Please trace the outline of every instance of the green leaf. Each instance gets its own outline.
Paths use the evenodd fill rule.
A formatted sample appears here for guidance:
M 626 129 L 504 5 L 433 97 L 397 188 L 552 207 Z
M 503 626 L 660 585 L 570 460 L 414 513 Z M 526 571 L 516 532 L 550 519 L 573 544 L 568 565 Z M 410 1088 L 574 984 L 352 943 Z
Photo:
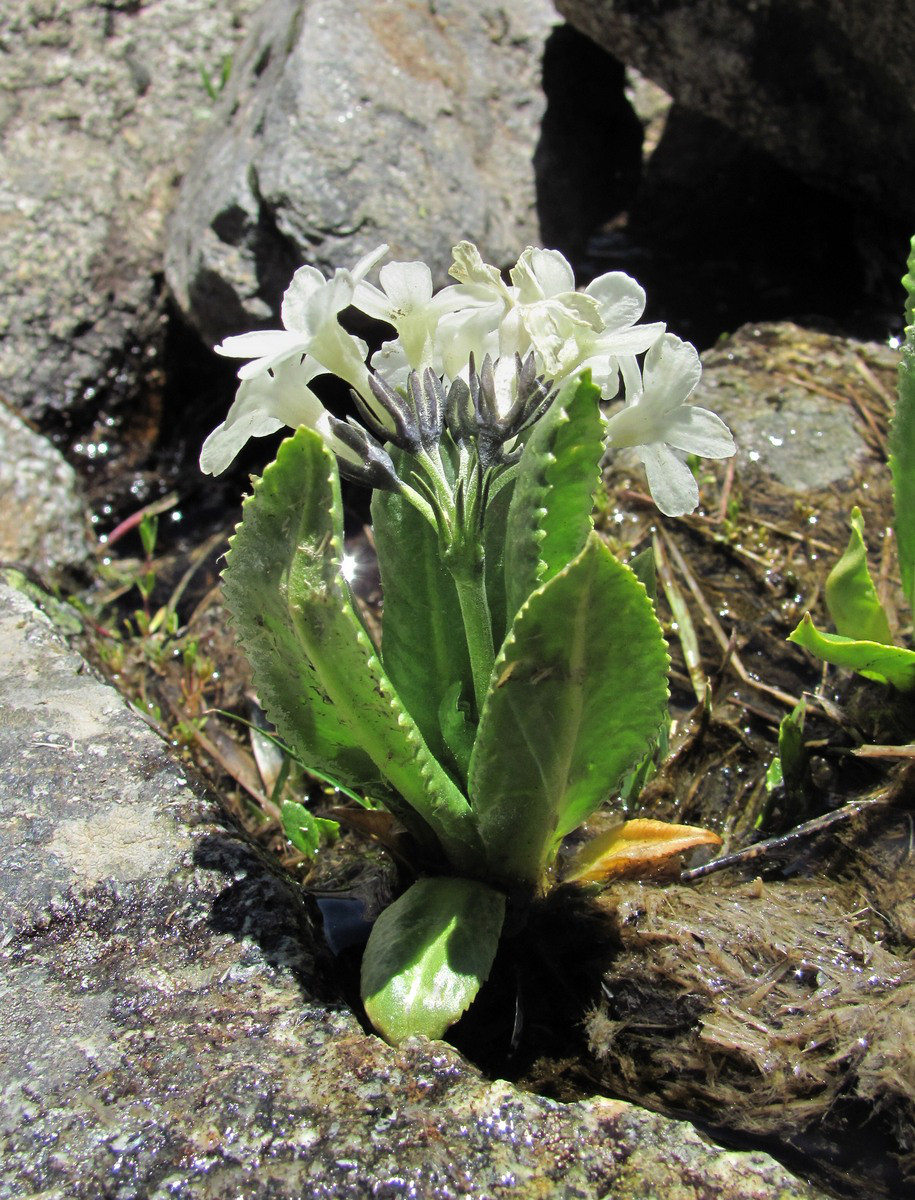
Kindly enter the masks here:
M 461 780 L 466 782 L 476 729 L 476 724 L 469 718 L 467 707 L 460 703 L 462 687 L 459 683 L 454 685 L 443 698 L 440 708 L 439 719 L 443 737 L 451 759 L 455 763 Z
M 857 672 L 866 677 L 890 684 L 900 690 L 912 690 L 915 686 L 915 652 L 901 648 L 871 641 L 863 641 L 821 632 L 815 626 L 808 612 L 787 639 L 806 649 L 822 660 Z
M 845 551 L 828 575 L 825 587 L 826 604 L 837 631 L 842 636 L 858 640 L 892 644 L 892 638 L 887 617 L 878 597 L 867 563 L 863 516 L 859 508 L 854 507 L 851 514 L 852 529 L 849 542 Z
M 765 778 L 765 784 L 767 792 L 770 793 L 783 784 L 783 773 L 781 761 L 777 754 L 771 761 L 766 771 Z
M 648 547 L 632 558 L 627 564 L 646 589 L 649 596 L 653 602 L 657 600 L 657 575 L 655 557 L 653 547 Z
M 905 313 L 905 328 L 915 325 L 915 236 L 910 240 L 910 249 L 907 261 L 907 272 L 902 281 L 903 286 L 906 292 Z
M 243 520 L 232 539 L 223 578 L 223 593 L 239 639 L 252 665 L 256 692 L 283 740 L 306 767 L 341 782 L 348 788 L 383 796 L 387 789 L 381 773 L 363 749 L 338 708 L 330 699 L 300 642 L 288 585 L 301 531 L 314 513 L 317 528 L 304 534 L 309 548 L 322 539 L 329 545 L 340 517 L 337 497 L 328 477 L 328 465 L 306 437 L 297 438 L 283 442 L 277 461 L 268 467 L 243 506 Z
M 466 800 L 428 748 L 382 668 L 377 652 L 356 613 L 342 571 L 342 518 L 336 462 L 318 433 L 304 427 L 281 445 L 276 462 L 268 467 L 243 509 L 244 518 L 232 541 L 223 588 L 240 640 L 253 666 L 255 687 L 268 716 L 299 757 L 352 787 L 368 789 L 391 807 L 391 799 L 381 781 L 385 780 L 435 833 L 454 865 L 476 866 L 480 849 L 474 819 Z
M 650 599 L 629 568 L 621 564 L 593 532 L 581 554 L 530 596 L 516 618 L 496 662 L 471 761 L 469 790 L 494 879 L 539 886 L 561 838 L 587 818 L 614 790 L 622 777 L 646 755 L 666 717 L 667 649 Z
M 604 450 L 604 424 L 599 405 L 599 390 L 590 381 L 590 372 L 585 372 L 576 388 L 560 395 L 533 429 L 522 452 L 508 517 L 505 558 L 507 607 L 509 621 L 534 590 L 554 576 L 581 551 L 592 528 L 593 497 L 600 481 L 600 463 Z
M 505 895 L 475 880 L 440 877 L 420 880 L 380 915 L 372 930 L 364 954 L 361 973 L 361 993 L 369 1019 L 386 1040 L 395 1044 L 414 1034 L 438 1039 L 463 1014 L 488 976 L 496 953 L 504 917 Z
M 903 589 L 911 608 L 915 611 L 915 326 L 910 324 L 907 329 L 898 371 L 897 402 L 889 434 L 889 461 L 894 486 L 895 531 Z M 910 270 L 915 271 L 915 265 L 910 258 Z
M 485 512 L 483 537 L 484 542 L 485 581 L 494 645 L 497 649 L 503 641 L 508 628 L 506 566 L 505 560 L 509 514 L 515 485 L 513 479 L 502 485 L 497 493 L 488 503 Z
M 301 802 L 287 801 L 281 805 L 281 817 L 284 833 L 294 847 L 310 857 L 317 855 L 322 839 L 333 840 L 339 830 L 339 823 L 325 818 L 316 818 Z
M 453 579 L 441 561 L 437 534 L 422 515 L 399 493 L 376 490 L 372 503 L 373 530 L 381 573 L 384 598 L 382 653 L 384 668 L 408 712 L 412 716 L 432 753 L 443 762 L 450 758 L 440 724 L 440 711 L 445 697 L 456 688 L 466 696 L 473 696 L 473 684 L 460 607 Z M 401 454 L 394 465 L 400 466 Z

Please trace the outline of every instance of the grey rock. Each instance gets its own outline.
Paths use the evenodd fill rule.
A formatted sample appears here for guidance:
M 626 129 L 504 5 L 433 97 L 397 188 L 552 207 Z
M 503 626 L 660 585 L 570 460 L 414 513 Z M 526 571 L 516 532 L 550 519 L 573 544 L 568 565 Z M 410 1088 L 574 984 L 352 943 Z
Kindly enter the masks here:
M 351 1012 L 324 999 L 323 954 L 300 899 L 238 835 L 227 829 L 158 740 L 58 637 L 44 617 L 20 594 L 2 587 L 0 598 L 0 808 L 6 833 L 0 851 L 0 913 L 3 921 L 0 1020 L 0 1198 L 38 1195 L 55 1200 L 218 1200 L 229 1195 L 278 1200 L 373 1195 L 575 1197 L 661 1196 L 817 1200 L 819 1194 L 763 1154 L 721 1150 L 686 1125 L 604 1098 L 565 1106 L 482 1078 L 446 1045 L 418 1040 L 394 1050 L 363 1032 Z
M 0 561 L 21 563 L 33 568 L 44 580 L 65 581 L 87 568 L 91 554 L 88 516 L 79 495 L 76 473 L 51 443 L 28 427 L 9 409 L 0 404 Z
M 852 479 L 868 453 L 860 422 L 849 421 L 849 400 L 857 385 L 884 411 L 891 401 L 898 356 L 889 346 L 820 334 L 787 322 L 745 326 L 703 355 L 703 377 L 691 400 L 718 413 L 730 425 L 738 445 L 737 468 L 744 483 L 750 484 L 759 473 L 800 494 Z
M 804 178 L 844 196 L 854 195 L 895 215 L 911 219 L 911 197 L 915 191 L 915 77 L 910 48 L 915 40 L 915 11 L 901 0 L 875 6 L 860 0 L 745 0 L 737 5 L 727 0 L 681 0 L 647 5 L 640 0 L 557 0 L 558 9 L 573 25 L 657 83 L 686 107 L 714 118 L 763 149 Z
M 33 419 L 61 425 L 74 410 L 132 400 L 144 386 L 163 338 L 161 264 L 164 216 L 171 209 L 176 182 L 201 127 L 212 119 L 214 110 L 200 77 L 201 67 L 217 75 L 222 58 L 231 54 L 241 26 L 260 0 L 247 0 L 93 4 L 78 0 L 5 4 L 0 24 L 0 137 L 0 394 Z
M 279 299 L 294 269 L 305 260 L 329 274 L 386 241 L 393 257 L 428 261 L 438 284 L 446 282 L 451 246 L 464 236 L 479 243 L 490 261 L 510 261 L 538 235 L 533 157 L 545 101 L 539 78 L 544 42 L 557 19 L 549 0 L 508 0 L 500 5 L 443 0 L 429 6 L 403 0 L 269 0 L 250 32 L 206 143 L 185 180 L 174 217 L 167 257 L 167 279 L 182 309 L 210 342 L 275 317 Z

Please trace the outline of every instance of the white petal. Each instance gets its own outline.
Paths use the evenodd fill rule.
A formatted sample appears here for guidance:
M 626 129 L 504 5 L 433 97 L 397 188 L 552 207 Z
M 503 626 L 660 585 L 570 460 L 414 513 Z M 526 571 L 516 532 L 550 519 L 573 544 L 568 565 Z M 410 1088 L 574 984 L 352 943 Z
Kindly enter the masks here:
M 609 328 L 600 333 L 596 339 L 593 353 L 601 353 L 616 356 L 640 354 L 649 349 L 665 331 L 665 325 L 659 322 L 622 328 Z
M 453 263 L 449 270 L 449 274 L 460 282 L 477 290 L 481 289 L 502 296 L 507 294 L 507 289 L 498 270 L 493 266 L 484 262 L 477 247 L 473 243 L 462 241 L 452 248 Z
M 519 298 L 522 303 L 530 303 L 564 293 L 575 293 L 575 283 L 573 270 L 562 254 L 557 251 L 528 247 L 519 258 L 517 264 L 510 272 L 511 281 L 519 290 Z
M 204 443 L 200 457 L 200 468 L 204 473 L 217 475 L 225 471 L 250 438 L 270 434 L 281 428 L 285 422 L 259 412 L 252 412 L 230 425 L 223 424 L 219 426 L 209 435 Z
M 636 358 L 632 355 L 622 355 L 616 360 L 622 380 L 624 392 L 627 399 L 636 396 L 642 389 L 642 379 L 640 366 Z
M 698 486 L 688 466 L 668 447 L 660 442 L 640 447 L 640 457 L 645 466 L 650 490 L 653 498 L 661 512 L 669 516 L 680 516 L 693 511 L 699 502 Z
M 307 265 L 296 271 L 284 295 L 281 310 L 283 324 L 289 330 L 305 333 L 309 332 L 307 321 L 307 311 L 308 301 L 315 292 L 326 285 L 327 281 L 317 268 Z
M 665 427 L 665 441 L 675 449 L 713 459 L 731 457 L 736 451 L 734 440 L 726 424 L 714 413 L 706 409 L 686 404 L 678 409 L 668 420 Z
M 356 263 L 349 273 L 354 283 L 358 285 L 365 277 L 384 256 L 388 250 L 388 244 L 382 244 L 361 257 Z
M 500 302 L 447 315 L 439 322 L 435 331 L 434 352 L 436 365 L 452 380 L 465 372 L 472 352 L 479 368 L 487 352 L 496 357 L 499 353 L 498 332 L 499 317 L 504 310 Z
M 392 324 L 392 305 L 390 300 L 380 289 L 362 280 L 355 287 L 352 302 L 353 306 L 370 317 L 387 322 Z
M 270 356 L 266 356 L 252 361 L 243 365 L 237 373 L 239 378 L 244 381 L 249 380 L 262 376 L 268 376 L 269 372 L 275 371 L 285 362 L 300 360 L 307 351 L 309 344 L 296 335 L 295 340 L 286 348 Z
M 664 442 L 666 438 L 666 428 L 663 415 L 659 418 L 650 405 L 643 402 L 641 397 L 637 396 L 634 401 L 626 404 L 608 419 L 606 429 L 606 440 L 608 445 L 614 448 L 641 446 Z
M 643 386 L 646 399 L 656 411 L 668 413 L 684 403 L 701 378 L 701 364 L 695 347 L 671 334 L 667 333 L 660 337 L 647 352 L 643 368 Z
M 312 330 L 329 323 L 336 324 L 337 315 L 351 304 L 356 286 L 352 275 L 346 270 L 338 269 L 332 278 L 326 284 L 324 289 L 316 290 L 308 299 L 306 308 L 308 328 Z
M 604 325 L 609 330 L 621 329 L 635 324 L 641 317 L 645 307 L 646 297 L 644 289 L 633 279 L 623 272 L 608 272 L 594 279 L 585 289 L 585 294 L 593 298 L 598 304 Z
M 431 270 L 424 262 L 392 262 L 382 267 L 379 276 L 380 282 L 394 309 L 404 313 L 426 306 L 432 298 L 433 288 Z
M 277 353 L 300 344 L 301 340 L 300 335 L 284 330 L 262 330 L 229 337 L 215 347 L 215 352 L 223 356 L 239 358 L 252 358 L 271 357 Z

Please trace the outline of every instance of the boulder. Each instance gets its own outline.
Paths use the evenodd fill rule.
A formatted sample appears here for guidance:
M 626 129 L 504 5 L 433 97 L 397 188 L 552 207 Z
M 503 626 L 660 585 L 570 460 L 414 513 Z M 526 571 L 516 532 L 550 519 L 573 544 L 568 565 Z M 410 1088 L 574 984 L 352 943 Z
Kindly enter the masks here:
M 45 617 L 18 593 L 0 586 L 0 806 L 6 831 L 0 856 L 0 916 L 3 922 L 0 1022 L 0 1198 L 38 1194 L 75 1200 L 213 1200 L 230 1195 L 279 1200 L 319 1197 L 428 1195 L 482 1197 L 509 1192 L 517 1198 L 658 1195 L 726 1200 L 824 1199 L 765 1154 L 723 1150 L 686 1125 L 607 1098 L 565 1105 L 483 1078 L 447 1045 L 417 1039 L 395 1050 L 363 1031 L 354 1015 L 335 999 L 325 954 L 301 895 L 222 819 L 161 742 L 56 634 Z
M 0 562 L 14 563 L 30 568 L 44 581 L 73 582 L 88 566 L 91 556 L 90 522 L 81 498 L 74 470 L 48 440 L 30 428 L 9 408 L 0 403 Z
M 910 50 L 915 38 L 915 12 L 901 1 L 877 6 L 858 0 L 756 0 L 735 5 L 727 0 L 685 0 L 647 5 L 637 0 L 557 0 L 557 7 L 570 23 L 663 87 L 680 104 L 719 121 L 808 181 L 911 222 L 915 175 L 915 71 Z
M 0 95 L 0 391 L 25 415 L 55 429 L 87 428 L 102 405 L 110 412 L 133 403 L 146 388 L 164 341 L 161 266 L 164 216 L 172 206 L 175 185 L 200 130 L 215 114 L 201 71 L 219 83 L 221 64 L 230 58 L 242 26 L 261 0 L 192 0 L 92 5 L 79 0 L 33 0 L 8 6 L 0 27 L 3 85 Z
M 538 238 L 534 154 L 546 102 L 539 78 L 544 45 L 557 19 L 549 0 L 511 0 L 498 6 L 443 0 L 431 6 L 407 0 L 269 0 L 256 20 L 237 62 L 209 135 L 184 182 L 172 225 L 166 264 L 167 278 L 180 307 L 209 342 L 276 319 L 280 298 L 295 268 L 307 261 L 329 275 L 385 241 L 394 258 L 426 260 L 439 286 L 446 281 L 452 245 L 463 237 L 477 242 L 490 262 L 514 261 L 520 249 Z

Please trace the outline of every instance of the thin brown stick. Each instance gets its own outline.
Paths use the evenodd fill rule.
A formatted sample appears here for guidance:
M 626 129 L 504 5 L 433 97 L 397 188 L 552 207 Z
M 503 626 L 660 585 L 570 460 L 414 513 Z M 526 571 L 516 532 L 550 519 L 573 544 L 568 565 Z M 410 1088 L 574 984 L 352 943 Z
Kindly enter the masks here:
M 721 870 L 742 866 L 772 857 L 782 850 L 792 850 L 801 843 L 872 808 L 886 803 L 894 795 L 890 790 L 870 799 L 851 802 L 840 809 L 803 823 L 786 834 L 759 842 L 695 868 L 680 873 L 680 883 L 692 882 Z

